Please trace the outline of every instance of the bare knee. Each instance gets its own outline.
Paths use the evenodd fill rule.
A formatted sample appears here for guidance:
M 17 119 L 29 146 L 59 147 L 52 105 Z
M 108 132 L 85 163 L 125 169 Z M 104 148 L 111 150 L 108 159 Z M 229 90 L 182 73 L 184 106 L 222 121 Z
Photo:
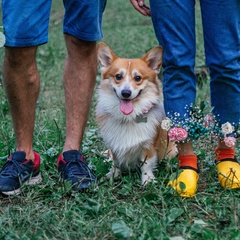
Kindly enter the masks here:
M 79 39 L 71 35 L 67 34 L 65 34 L 65 39 L 68 52 L 68 55 L 72 55 L 73 56 L 75 55 L 79 57 L 89 57 L 92 55 L 96 55 L 96 42 L 94 41 L 87 41 Z
M 3 68 L 3 77 L 5 85 L 9 85 L 14 84 L 19 80 L 22 84 L 27 84 L 30 88 L 35 87 L 33 88 L 38 88 L 39 82 L 39 76 L 36 61 L 36 55 L 37 47 L 16 48 L 10 47 L 6 47 Z
M 10 67 L 16 69 L 26 67 L 26 68 L 36 64 L 36 57 L 37 47 L 35 46 L 33 47 L 25 47 L 21 48 L 13 47 L 6 47 L 5 50 L 5 64 L 6 64 Z

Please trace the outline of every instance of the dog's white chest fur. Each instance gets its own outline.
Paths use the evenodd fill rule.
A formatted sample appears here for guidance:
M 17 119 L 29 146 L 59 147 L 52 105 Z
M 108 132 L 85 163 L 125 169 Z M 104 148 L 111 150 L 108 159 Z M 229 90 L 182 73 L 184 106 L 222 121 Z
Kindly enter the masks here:
M 113 97 L 109 97 L 107 102 L 105 98 L 103 93 L 102 95 L 100 89 L 98 103 L 96 109 L 97 116 L 104 116 L 99 121 L 101 133 L 103 139 L 111 150 L 114 157 L 118 162 L 119 166 L 124 166 L 134 168 L 138 165 L 141 158 L 144 150 L 149 148 L 152 145 L 157 132 L 157 128 L 162 120 L 164 116 L 164 112 L 162 104 L 160 100 L 156 102 L 149 111 L 148 113 L 144 114 L 142 113 L 138 115 L 137 112 L 141 113 L 140 106 L 135 108 L 137 109 L 130 115 L 125 115 L 120 111 L 119 106 L 118 100 L 113 94 Z M 143 101 L 142 105 L 146 105 Z

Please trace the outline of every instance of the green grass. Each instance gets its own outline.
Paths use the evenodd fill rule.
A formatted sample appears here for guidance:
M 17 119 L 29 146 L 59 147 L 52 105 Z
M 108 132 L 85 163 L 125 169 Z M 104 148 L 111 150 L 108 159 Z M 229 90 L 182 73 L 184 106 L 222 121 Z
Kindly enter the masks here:
M 195 146 L 196 152 L 199 156 L 199 162 L 201 171 L 198 191 L 194 199 L 184 199 L 172 195 L 171 189 L 166 187 L 168 180 L 177 167 L 176 158 L 169 162 L 165 161 L 160 164 L 157 173 L 158 184 L 150 184 L 145 187 L 141 186 L 139 173 L 126 176 L 119 180 L 110 181 L 103 178 L 109 167 L 109 163 L 104 162 L 105 158 L 102 153 L 106 148 L 100 137 L 94 117 L 95 95 L 94 96 L 82 148 L 87 160 L 95 171 L 99 180 L 98 185 L 92 193 L 75 193 L 70 190 L 70 186 L 59 181 L 59 175 L 55 167 L 56 159 L 63 146 L 65 132 L 64 101 L 62 83 L 62 72 L 66 50 L 62 34 L 62 23 L 63 9 L 60 3 L 53 2 L 53 8 L 51 18 L 49 43 L 39 48 L 37 60 L 41 77 L 41 90 L 36 112 L 36 123 L 34 135 L 34 149 L 41 154 L 42 160 L 41 168 L 43 176 L 43 182 L 35 187 L 23 186 L 22 194 L 16 197 L 0 198 L 0 239 L 125 239 L 200 239 L 240 239 L 240 206 L 239 202 L 240 192 L 236 190 L 224 190 L 220 187 L 216 177 L 213 151 L 216 145 L 212 139 L 202 140 Z M 120 0 L 118 1 L 109 1 L 104 16 L 103 23 L 104 41 L 112 48 L 117 55 L 124 57 L 140 57 L 151 48 L 157 45 L 150 18 L 143 17 L 135 11 L 128 1 Z M 3 165 L 10 152 L 14 151 L 15 141 L 4 90 L 1 84 L 0 91 L 0 164 Z M 197 11 L 197 68 L 204 66 L 204 60 L 201 29 L 198 9 Z M 204 79 L 198 92 L 198 99 L 209 99 L 208 78 Z M 4 49 L 0 49 L 0 56 L 2 61 Z M 238 157 L 240 148 L 238 144 Z

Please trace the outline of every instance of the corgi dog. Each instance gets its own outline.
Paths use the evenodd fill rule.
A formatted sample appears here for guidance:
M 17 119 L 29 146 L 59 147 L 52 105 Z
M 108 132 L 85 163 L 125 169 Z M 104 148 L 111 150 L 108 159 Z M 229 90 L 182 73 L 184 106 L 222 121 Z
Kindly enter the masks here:
M 99 126 L 102 137 L 109 149 L 109 153 L 113 161 L 112 167 L 110 171 L 107 175 L 108 178 L 114 177 L 118 177 L 122 171 L 133 169 L 141 168 L 141 178 L 142 186 L 154 180 L 154 171 L 157 167 L 158 161 L 164 158 L 174 158 L 177 154 L 177 149 L 174 143 L 168 141 L 167 132 L 161 128 L 161 122 L 165 117 L 161 93 L 160 82 L 157 76 L 161 67 L 163 50 L 160 46 L 153 48 L 141 58 L 137 59 L 133 59 L 119 58 L 106 44 L 101 42 L 97 47 L 98 61 L 100 65 L 102 78 L 97 93 L 96 120 Z

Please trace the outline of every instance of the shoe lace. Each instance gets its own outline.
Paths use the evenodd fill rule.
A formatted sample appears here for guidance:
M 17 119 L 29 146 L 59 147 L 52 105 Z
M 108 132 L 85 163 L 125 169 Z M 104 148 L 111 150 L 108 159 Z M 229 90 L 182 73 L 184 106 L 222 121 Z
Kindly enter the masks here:
M 19 162 L 13 159 L 14 160 L 8 160 L 4 165 L 2 169 L 1 174 L 3 176 L 9 176 L 18 177 L 22 171 L 23 170 L 23 166 L 21 166 Z
M 82 176 L 86 177 L 86 178 L 91 176 L 89 170 L 85 161 L 77 159 L 69 159 L 66 164 L 64 170 L 63 168 L 63 173 L 66 177 L 69 174 L 73 176 Z

